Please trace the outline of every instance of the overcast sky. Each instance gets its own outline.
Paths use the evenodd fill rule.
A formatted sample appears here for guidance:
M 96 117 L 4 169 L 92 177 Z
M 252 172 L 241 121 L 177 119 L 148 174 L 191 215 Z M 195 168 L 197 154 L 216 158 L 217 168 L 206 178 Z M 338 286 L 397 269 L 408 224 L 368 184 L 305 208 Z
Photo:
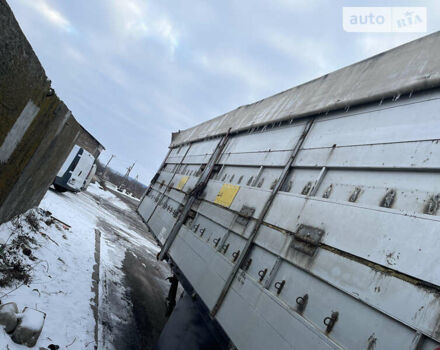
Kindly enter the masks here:
M 270 0 L 266 1 L 250 0 L 222 1 L 188 0 L 8 0 L 23 30 L 43 65 L 57 93 L 72 111 L 77 120 L 102 142 L 107 149 L 101 156 L 101 161 L 107 161 L 111 154 L 117 155 L 112 164 L 115 169 L 123 171 L 134 161 L 138 161 L 131 175 L 139 174 L 140 181 L 148 183 L 166 154 L 172 132 L 185 129 L 229 111 L 241 105 L 253 102 L 421 36 L 425 34 L 345 33 L 342 27 L 342 6 L 426 6 L 428 11 L 428 33 L 437 30 L 440 23 L 440 1 L 402 1 Z

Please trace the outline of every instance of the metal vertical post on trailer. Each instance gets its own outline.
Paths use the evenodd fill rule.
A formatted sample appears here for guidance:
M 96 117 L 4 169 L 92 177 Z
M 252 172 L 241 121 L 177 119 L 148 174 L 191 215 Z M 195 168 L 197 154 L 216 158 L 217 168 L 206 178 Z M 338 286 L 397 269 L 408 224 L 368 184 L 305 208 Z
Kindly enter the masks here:
M 221 139 L 216 149 L 212 155 L 199 179 L 194 188 L 188 195 L 189 197 L 180 216 L 174 225 L 170 233 L 165 242 L 159 255 L 159 259 L 162 260 L 167 253 L 185 220 L 192 206 L 198 197 L 203 191 L 209 179 L 213 169 L 224 149 L 226 144 L 229 138 L 229 130 Z
M 169 148 L 167 153 L 159 168 L 158 172 L 155 174 L 150 182 L 150 184 L 146 191 L 144 193 L 139 202 L 138 209 L 142 202 L 143 200 L 149 191 L 149 190 L 151 187 L 155 182 L 158 176 L 159 172 L 163 167 L 171 152 L 172 148 Z
M 211 316 L 214 317 L 220 308 L 237 273 L 243 262 L 246 258 L 255 239 L 257 233 L 276 195 L 285 182 L 292 165 L 303 143 L 313 124 L 313 119 L 307 122 L 302 133 L 299 138 L 295 146 L 292 150 L 291 154 L 280 176 L 279 180 L 274 187 L 258 218 L 256 223 L 247 241 L 243 250 L 226 281 L 224 286 L 218 298 L 216 303 L 211 311 Z
M 186 156 L 191 148 L 191 143 L 190 145 L 186 151 L 178 165 L 176 167 L 174 171 L 172 176 L 167 185 L 167 187 L 169 187 L 178 171 Z M 161 196 L 154 208 L 151 214 L 147 220 L 146 221 L 147 225 L 148 224 L 162 200 L 165 196 L 165 191 L 166 193 L 165 189 Z M 160 169 L 162 169 L 171 151 L 171 147 L 170 150 L 167 155 Z

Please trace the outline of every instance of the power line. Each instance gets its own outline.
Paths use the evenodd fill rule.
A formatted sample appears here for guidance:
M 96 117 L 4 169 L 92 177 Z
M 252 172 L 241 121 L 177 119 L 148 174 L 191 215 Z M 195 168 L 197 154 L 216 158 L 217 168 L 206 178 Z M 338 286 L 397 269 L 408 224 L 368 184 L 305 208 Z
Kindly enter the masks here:
M 104 168 L 102 177 L 105 178 L 105 176 L 108 166 L 111 161 L 115 156 L 113 153 L 110 158 Z
M 128 179 L 129 175 L 136 163 L 136 160 L 132 165 L 128 167 L 126 172 L 125 174 L 122 182 L 118 188 L 118 190 L 122 191 L 125 187 L 125 185 Z

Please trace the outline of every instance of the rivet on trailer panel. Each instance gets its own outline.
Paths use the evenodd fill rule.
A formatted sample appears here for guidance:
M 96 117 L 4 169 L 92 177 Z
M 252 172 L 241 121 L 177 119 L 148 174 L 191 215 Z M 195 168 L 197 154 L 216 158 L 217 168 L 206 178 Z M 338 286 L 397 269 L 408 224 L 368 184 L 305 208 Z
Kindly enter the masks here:
M 431 197 L 425 207 L 424 213 L 427 214 L 432 215 L 436 215 L 437 212 L 439 207 L 440 198 L 440 194 L 438 194 L 436 195 Z
M 308 193 L 309 193 L 312 186 L 312 182 L 308 182 L 303 189 L 301 193 L 303 195 L 308 195 Z
M 333 186 L 334 185 L 330 184 L 325 191 L 322 196 L 322 198 L 329 198 L 333 188 Z
M 324 318 L 323 322 L 326 326 L 326 332 L 329 333 L 331 332 L 335 324 L 338 319 L 339 313 L 337 312 L 332 312 L 331 316 L 329 317 Z
M 374 350 L 376 347 L 377 337 L 376 339 L 374 332 L 368 339 L 368 343 L 367 350 Z
M 232 258 L 233 263 L 234 261 L 235 263 L 240 254 L 240 250 L 238 250 L 232 253 L 233 260 Z
M 392 189 L 388 191 L 382 200 L 380 204 L 381 207 L 390 208 L 391 208 L 394 202 L 396 195 L 396 191 L 393 189 Z
M 213 240 L 213 242 L 215 247 L 217 247 L 220 241 L 220 237 Z
M 260 282 L 262 282 L 268 270 L 267 268 L 264 269 L 259 271 L 258 274 L 260 278 L 259 279 Z
M 250 186 L 251 185 L 253 180 L 253 176 L 251 176 L 247 182 L 247 186 Z
M 223 254 L 227 254 L 226 253 L 230 245 L 229 243 L 224 245 L 223 246 L 222 248 Z
M 361 188 L 360 187 L 356 187 L 352 193 L 349 198 L 349 202 L 356 202 L 361 191 Z
M 277 291 L 277 295 L 279 295 L 284 287 L 284 286 L 286 282 L 287 281 L 283 280 L 280 282 L 276 282 L 274 286 Z
M 303 295 L 305 296 L 300 296 L 296 298 L 296 302 L 298 306 L 297 307 L 297 312 L 301 314 L 303 313 L 307 305 L 308 301 L 308 294 Z
M 202 237 L 206 229 L 207 228 L 203 228 L 199 230 L 200 232 L 200 237 Z

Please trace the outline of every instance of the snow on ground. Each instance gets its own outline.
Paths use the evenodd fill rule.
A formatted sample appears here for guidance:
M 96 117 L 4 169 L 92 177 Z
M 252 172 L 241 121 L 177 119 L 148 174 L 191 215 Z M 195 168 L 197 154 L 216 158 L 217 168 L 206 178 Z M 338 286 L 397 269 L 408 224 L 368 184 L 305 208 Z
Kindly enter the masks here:
M 87 190 L 87 192 L 91 193 L 100 197 L 107 200 L 117 207 L 124 210 L 130 210 L 129 206 L 120 199 L 114 195 L 114 194 L 109 191 L 104 191 L 100 189 L 98 184 L 96 183 L 94 184 L 90 184 Z
M 97 184 L 91 184 L 87 193 L 57 193 L 49 190 L 39 207 L 51 212 L 54 217 L 71 226 L 71 229 L 56 221 L 50 226 L 40 220 L 40 229 L 36 232 L 32 232 L 25 219 L 21 219 L 24 231 L 36 240 L 28 243 L 34 261 L 24 256 L 25 261 L 31 265 L 31 280 L 28 284 L 16 283 L 0 289 L 0 298 L 2 303 L 15 302 L 21 311 L 24 307 L 34 308 L 47 314 L 43 330 L 35 348 L 46 347 L 50 344 L 60 345 L 60 349 L 81 350 L 94 349 L 95 345 L 94 331 L 96 323 L 91 305 L 96 294 L 92 290 L 92 275 L 95 262 L 95 229 L 101 227 L 104 223 L 116 229 L 119 237 L 139 247 L 153 257 L 159 251 L 153 242 L 133 231 L 129 223 L 123 221 L 123 216 L 116 216 L 103 205 L 103 199 L 121 211 L 132 210 L 123 202 L 110 192 L 101 190 Z M 119 244 L 103 234 L 101 238 L 101 283 L 107 283 L 107 278 L 120 285 L 120 295 L 124 296 L 124 287 L 120 284 L 124 274 L 117 268 L 122 264 L 123 253 L 117 249 Z M 9 336 L 0 328 L 0 349 L 21 350 L 27 348 L 13 343 Z M 15 229 L 13 223 L 9 222 L 0 226 L 0 243 L 12 241 L 13 237 L 7 239 Z M 41 220 L 48 220 L 41 212 L 36 211 Z M 111 345 L 98 348 L 111 349 Z M 100 293 L 104 286 L 100 284 Z
M 2 303 L 15 302 L 20 310 L 26 307 L 31 307 L 47 313 L 43 330 L 37 343 L 36 348 L 53 344 L 59 345 L 61 349 L 74 342 L 68 349 L 93 349 L 94 343 L 94 319 L 90 304 L 90 300 L 93 296 L 90 288 L 91 284 L 91 275 L 94 262 L 93 257 L 94 252 L 93 225 L 89 217 L 84 218 L 77 214 L 74 221 L 73 216 L 78 213 L 78 208 L 72 209 L 70 205 L 49 191 L 44 201 L 44 207 L 67 215 L 62 215 L 63 221 L 68 222 L 73 226 L 71 230 L 65 229 L 61 223 L 55 223 L 49 226 L 41 222 L 41 230 L 46 236 L 34 234 L 37 244 L 31 246 L 32 253 L 37 259 L 31 272 L 31 283 L 25 284 L 1 299 Z M 22 349 L 25 347 L 13 343 L 9 336 L 0 329 L 0 342 L 5 350 L 7 344 L 10 350 Z M 9 234 L 12 228 L 12 223 L 2 225 L 2 238 Z M 14 286 L 1 288 L 2 295 L 14 289 Z
M 118 191 L 121 194 L 134 200 L 139 201 L 139 198 L 137 198 L 128 193 L 124 190 L 122 192 Z M 117 189 L 118 187 L 112 183 L 108 181 L 105 181 L 106 186 L 111 189 L 115 191 L 117 191 Z

